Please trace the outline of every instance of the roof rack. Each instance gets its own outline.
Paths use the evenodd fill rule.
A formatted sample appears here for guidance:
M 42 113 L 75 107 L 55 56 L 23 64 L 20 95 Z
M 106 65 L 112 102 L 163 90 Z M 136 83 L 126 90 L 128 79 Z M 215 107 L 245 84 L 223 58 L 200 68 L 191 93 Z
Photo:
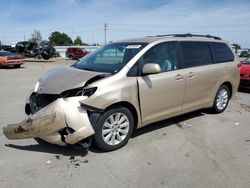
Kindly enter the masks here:
M 208 35 L 201 35 L 186 33 L 188 34 L 174 34 L 160 35 L 156 35 L 156 37 L 164 37 L 168 36 L 177 37 L 202 37 L 211 38 L 219 40 L 223 40 L 219 37 L 206 34 Z M 154 36 L 149 36 L 152 37 Z

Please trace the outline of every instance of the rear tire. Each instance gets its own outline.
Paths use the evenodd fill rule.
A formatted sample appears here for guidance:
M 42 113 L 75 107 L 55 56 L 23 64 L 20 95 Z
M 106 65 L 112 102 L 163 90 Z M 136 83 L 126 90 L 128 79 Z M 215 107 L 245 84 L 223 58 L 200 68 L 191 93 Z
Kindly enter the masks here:
M 105 111 L 101 116 L 97 122 L 95 129 L 94 142 L 97 147 L 104 151 L 112 151 L 120 148 L 124 146 L 128 141 L 131 136 L 132 133 L 134 128 L 134 119 L 132 114 L 127 108 L 123 107 L 118 107 Z
M 226 108 L 228 104 L 230 97 L 231 93 L 230 95 L 230 91 L 228 87 L 229 86 L 223 85 L 218 89 L 218 90 L 215 97 L 214 102 L 212 109 L 212 112 L 217 113 L 222 113 Z

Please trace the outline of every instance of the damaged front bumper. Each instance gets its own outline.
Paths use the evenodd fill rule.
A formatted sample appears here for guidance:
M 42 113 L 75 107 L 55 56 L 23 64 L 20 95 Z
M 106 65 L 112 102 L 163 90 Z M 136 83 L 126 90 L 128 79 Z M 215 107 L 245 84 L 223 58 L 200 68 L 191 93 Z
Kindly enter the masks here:
M 94 134 L 94 130 L 90 122 L 87 110 L 83 107 L 79 101 L 84 101 L 85 96 L 76 96 L 78 97 L 60 98 L 56 99 L 56 100 L 28 117 L 23 122 L 16 124 L 9 125 L 3 128 L 3 132 L 5 136 L 9 139 L 23 139 L 27 138 L 38 137 L 50 143 L 62 146 L 64 146 L 68 144 L 72 145 L 84 139 L 89 137 Z

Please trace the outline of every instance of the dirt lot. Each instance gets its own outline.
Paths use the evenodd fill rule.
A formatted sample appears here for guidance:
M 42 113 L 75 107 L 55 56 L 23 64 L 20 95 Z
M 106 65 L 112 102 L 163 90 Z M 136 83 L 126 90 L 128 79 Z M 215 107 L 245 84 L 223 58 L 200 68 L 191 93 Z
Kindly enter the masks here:
M 23 187 L 95 187 L 190 187 L 208 187 L 212 188 L 219 187 L 250 188 L 250 93 L 241 92 L 232 100 L 224 113 L 216 115 L 201 111 L 195 112 L 158 123 L 136 131 L 127 146 L 117 151 L 104 153 L 93 147 L 88 151 L 69 148 L 63 148 L 48 144 L 38 144 L 35 140 L 31 139 L 14 141 L 8 140 L 3 136 L 2 127 L 8 124 L 21 121 L 26 117 L 24 111 L 25 98 L 33 87 L 40 76 L 53 67 L 72 63 L 71 60 L 59 60 L 33 62 L 29 61 L 19 69 L 7 68 L 0 68 L 0 175 L 0 188 Z

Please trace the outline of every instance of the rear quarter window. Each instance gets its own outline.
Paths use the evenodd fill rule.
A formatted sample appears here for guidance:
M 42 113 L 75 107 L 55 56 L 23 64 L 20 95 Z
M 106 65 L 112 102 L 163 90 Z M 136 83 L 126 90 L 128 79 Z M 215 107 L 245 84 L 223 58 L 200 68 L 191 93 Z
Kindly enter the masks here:
M 224 43 L 212 42 L 211 41 L 211 45 L 215 58 L 215 63 L 219 63 L 231 61 L 234 61 L 234 56 L 228 45 Z
M 209 44 L 208 42 L 193 42 L 187 41 L 179 43 L 181 44 L 181 45 L 183 57 L 184 65 L 185 68 L 194 67 L 212 64 L 212 57 Z

